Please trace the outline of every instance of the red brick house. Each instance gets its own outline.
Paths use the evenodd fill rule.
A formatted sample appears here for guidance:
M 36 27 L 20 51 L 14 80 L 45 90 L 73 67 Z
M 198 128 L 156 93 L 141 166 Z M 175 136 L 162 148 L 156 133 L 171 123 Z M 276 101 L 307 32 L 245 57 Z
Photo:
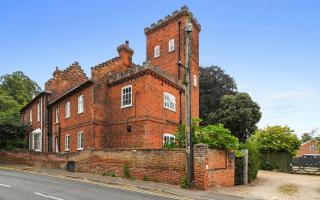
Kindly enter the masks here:
M 312 139 L 302 144 L 297 152 L 297 157 L 314 157 L 316 156 L 320 157 L 320 151 L 318 147 L 318 143 L 316 139 Z
M 46 82 L 44 91 L 39 94 L 21 110 L 21 117 L 24 122 L 31 123 L 33 131 L 29 133 L 27 139 L 29 148 L 37 151 L 74 152 L 87 148 L 95 149 L 112 148 L 162 148 L 165 141 L 175 139 L 173 134 L 177 131 L 178 125 L 184 122 L 185 118 L 184 104 L 185 98 L 184 84 L 186 56 L 185 33 L 184 28 L 189 18 L 193 26 L 193 31 L 191 37 L 191 75 L 192 87 L 191 96 L 193 117 L 199 117 L 199 33 L 202 28 L 185 5 L 180 10 L 176 11 L 148 27 L 144 29 L 146 37 L 146 62 L 141 66 L 132 62 L 133 51 L 127 41 L 117 48 L 118 56 L 91 68 L 91 78 L 87 77 L 77 61 L 64 70 L 56 68 L 51 79 Z

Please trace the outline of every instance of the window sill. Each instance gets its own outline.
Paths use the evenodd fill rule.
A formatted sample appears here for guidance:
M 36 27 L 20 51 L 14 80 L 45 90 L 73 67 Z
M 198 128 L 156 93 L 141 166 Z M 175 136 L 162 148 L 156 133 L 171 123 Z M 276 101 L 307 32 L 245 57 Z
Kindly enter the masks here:
M 175 112 L 177 111 L 169 108 L 164 107 L 164 108 L 173 112 Z
M 71 150 L 69 149 L 65 149 L 65 152 L 69 152 Z
M 131 105 L 121 106 L 121 108 L 125 108 L 132 107 L 132 103 Z
M 82 112 L 78 112 L 77 114 L 81 114 L 85 112 L 83 110 Z
M 84 149 L 82 148 L 77 148 L 78 151 L 82 151 Z

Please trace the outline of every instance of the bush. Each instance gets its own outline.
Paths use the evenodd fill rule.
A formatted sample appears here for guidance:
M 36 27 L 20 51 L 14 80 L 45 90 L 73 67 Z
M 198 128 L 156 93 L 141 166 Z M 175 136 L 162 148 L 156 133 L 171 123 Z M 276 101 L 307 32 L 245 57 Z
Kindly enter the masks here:
M 217 125 L 209 125 L 205 127 L 200 127 L 199 130 L 199 135 L 196 135 L 198 142 L 201 143 L 207 144 L 211 148 L 219 149 L 223 149 L 228 151 L 232 149 L 236 149 L 239 147 L 239 143 L 238 138 L 237 138 L 231 134 L 232 133 L 221 124 Z
M 244 154 L 240 153 L 242 149 L 247 149 L 248 151 L 248 181 L 250 182 L 256 178 L 260 165 L 260 158 L 259 149 L 258 145 L 250 141 L 244 144 L 243 143 L 239 145 L 239 149 L 235 152 L 239 152 L 238 153 L 237 157 L 243 157 L 243 155 Z M 237 163 L 235 164 L 241 165 L 241 162 Z
M 124 174 L 124 177 L 128 179 L 131 177 L 129 170 L 128 164 L 125 164 L 123 168 L 125 169 L 123 169 L 124 173 L 123 171 Z
M 198 128 L 197 123 L 201 121 L 200 119 L 193 119 L 192 136 L 192 140 L 194 144 L 201 143 L 206 144 L 211 148 L 227 150 L 227 151 L 238 148 L 239 144 L 238 138 L 237 138 L 231 134 L 232 133 L 221 124 L 217 125 L 210 125 L 203 127 L 199 127 Z M 182 126 L 180 126 L 178 131 L 176 134 L 176 140 L 178 141 L 178 145 L 181 147 L 185 147 L 185 128 L 182 124 Z
M 276 164 L 273 162 L 269 160 L 261 160 L 260 165 L 260 169 L 264 170 L 273 171 L 273 170 L 278 168 Z
M 260 164 L 259 158 L 260 160 L 259 150 L 259 146 L 254 143 L 247 142 L 246 145 L 247 150 L 248 148 L 248 181 L 250 182 L 256 178 L 259 168 L 259 162 Z
M 294 131 L 287 126 L 267 126 L 266 128 L 256 131 L 254 135 L 249 140 L 259 145 L 259 148 L 261 152 L 270 152 L 283 151 L 288 152 L 292 155 L 295 155 L 297 150 L 299 149 L 301 142 L 298 138 L 294 133 Z

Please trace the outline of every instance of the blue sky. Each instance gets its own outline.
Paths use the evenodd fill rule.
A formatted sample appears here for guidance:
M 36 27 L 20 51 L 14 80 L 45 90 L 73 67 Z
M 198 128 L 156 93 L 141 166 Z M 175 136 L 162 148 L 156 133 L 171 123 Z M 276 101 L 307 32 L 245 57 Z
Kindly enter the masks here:
M 263 127 L 267 125 L 288 125 L 296 131 L 299 135 L 320 126 L 320 11 L 320 1 L 286 0 L 255 0 L 231 1 L 225 0 L 177 1 L 149 1 L 120 0 L 114 1 L 48 0 L 36 1 L 0 0 L 0 75 L 11 73 L 18 70 L 22 71 L 34 80 L 43 88 L 45 81 L 50 78 L 55 67 L 65 68 L 74 61 L 78 61 L 89 77 L 91 67 L 117 55 L 116 47 L 126 40 L 130 40 L 130 46 L 135 50 L 134 62 L 141 64 L 145 58 L 145 38 L 143 29 L 147 26 L 184 5 L 188 5 L 202 26 L 202 30 L 200 34 L 200 65 L 219 65 L 229 74 L 235 78 L 240 91 L 248 92 L 261 107 L 263 115 L 258 127 Z

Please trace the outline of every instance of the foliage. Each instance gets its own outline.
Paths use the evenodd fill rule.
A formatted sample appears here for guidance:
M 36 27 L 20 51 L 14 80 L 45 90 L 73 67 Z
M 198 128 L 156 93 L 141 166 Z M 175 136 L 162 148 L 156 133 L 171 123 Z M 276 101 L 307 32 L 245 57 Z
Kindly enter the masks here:
M 259 149 L 258 145 L 250 141 L 245 142 L 247 143 L 243 143 L 239 145 L 239 151 L 246 149 L 248 150 L 248 181 L 250 182 L 256 178 L 259 169 L 260 159 Z
M 254 143 L 258 144 L 260 151 L 266 152 L 283 151 L 289 152 L 291 155 L 295 155 L 297 149 L 298 150 L 299 149 L 301 142 L 291 129 L 287 126 L 269 126 L 264 129 L 259 130 L 249 139 Z
M 7 122 L 11 121 L 18 122 L 19 120 L 19 110 L 31 100 L 33 95 L 40 91 L 40 87 L 33 81 L 25 75 L 20 70 L 11 74 L 4 75 L 0 77 L 0 122 L 6 121 Z
M 235 81 L 231 76 L 227 74 L 218 66 L 211 66 L 209 67 L 200 67 L 199 75 L 200 89 L 200 117 L 206 121 L 207 121 L 210 112 L 214 112 L 219 106 L 219 101 L 222 96 L 229 94 L 235 94 L 237 89 Z
M 237 138 L 231 134 L 232 133 L 221 124 L 217 125 L 209 125 L 204 127 L 200 127 L 196 125 L 200 122 L 201 122 L 201 119 L 193 119 L 192 138 L 193 144 L 202 143 L 207 144 L 211 148 L 222 149 L 226 150 L 237 149 L 239 144 L 239 142 Z M 176 140 L 177 140 L 180 147 L 185 147 L 185 128 L 184 126 L 180 126 L 178 131 L 176 134 Z
M 174 142 L 166 141 L 163 145 L 164 148 L 167 149 L 171 149 L 176 147 L 176 144 Z
M 188 176 L 183 176 L 181 179 L 181 185 L 180 183 L 181 188 L 190 188 L 191 184 L 190 182 L 189 184 L 189 180 Z
M 180 125 L 176 134 L 175 133 L 176 139 L 176 140 L 178 143 L 177 145 L 180 147 L 185 147 L 186 143 L 185 145 L 186 140 L 185 133 L 185 125 Z M 193 144 L 197 144 L 198 143 L 196 134 L 197 136 L 199 133 L 199 129 L 200 129 L 198 125 L 202 120 L 198 118 L 193 118 L 192 121 L 192 138 Z
M 272 162 L 274 161 L 268 160 L 263 160 L 265 159 L 261 160 L 260 165 L 260 169 L 264 170 L 273 171 L 273 170 L 278 168 L 276 164 L 277 163 Z
M 29 131 L 30 127 L 26 125 L 22 124 L 16 124 L 5 122 L 4 123 L 0 123 L 0 149 L 7 149 L 24 148 L 24 133 L 28 131 Z
M 128 164 L 124 164 L 123 169 L 124 177 L 128 179 L 131 178 L 130 172 L 129 169 Z
M 218 125 L 209 125 L 205 127 L 200 127 L 199 132 L 201 133 L 197 137 L 198 142 L 201 143 L 207 144 L 211 148 L 219 149 L 223 149 L 228 151 L 232 149 L 237 149 L 239 145 L 239 142 L 237 138 L 231 134 L 232 133 L 221 124 Z
M 245 142 L 248 137 L 257 129 L 256 125 L 259 121 L 261 117 L 260 107 L 257 103 L 253 101 L 249 95 L 245 93 L 238 93 L 235 95 L 226 95 L 222 97 L 220 101 L 219 108 L 214 112 L 209 114 L 209 122 L 212 124 L 223 124 L 226 128 L 230 130 L 232 134 L 236 136 L 241 142 Z
M 106 172 L 102 173 L 102 176 L 108 176 L 115 177 L 115 175 L 116 177 L 115 172 L 109 171 L 111 172 Z
M 149 181 L 149 177 L 146 175 L 144 175 L 142 180 L 145 181 Z
M 304 133 L 301 137 L 301 143 L 304 143 L 312 139 L 312 135 L 309 133 Z
M 28 77 L 21 72 L 17 71 L 9 75 L 4 75 L 0 77 L 0 149 L 6 148 L 7 149 L 19 148 L 23 148 L 23 144 L 24 134 L 28 128 L 28 126 L 19 123 L 20 119 L 19 117 L 20 113 L 19 114 L 20 109 L 32 99 L 32 95 L 37 93 L 40 91 L 40 87 L 33 81 Z

